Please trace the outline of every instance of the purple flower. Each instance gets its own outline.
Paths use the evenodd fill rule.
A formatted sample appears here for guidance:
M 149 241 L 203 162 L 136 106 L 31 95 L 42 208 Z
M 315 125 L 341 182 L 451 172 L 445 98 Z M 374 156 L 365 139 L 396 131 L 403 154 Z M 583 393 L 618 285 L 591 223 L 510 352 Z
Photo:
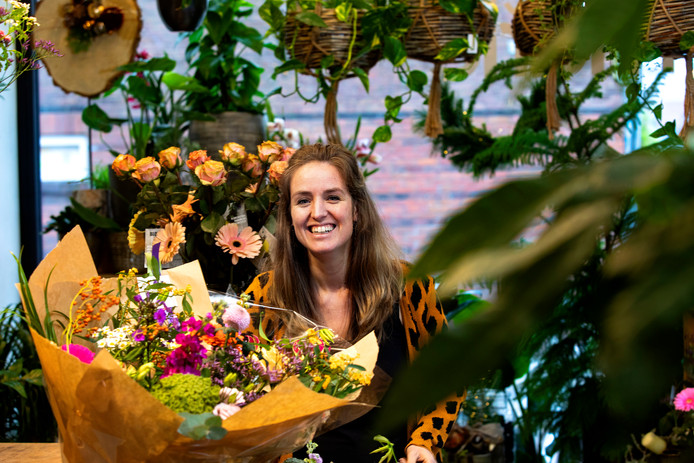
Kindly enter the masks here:
M 153 316 L 154 320 L 159 324 L 162 325 L 166 322 L 167 316 L 168 315 L 166 310 L 162 308 L 161 308 L 156 311 L 155 312 Z
M 132 333 L 132 337 L 135 342 L 141 342 L 145 340 L 145 337 L 142 331 L 139 329 Z
M 307 455 L 309 460 L 313 463 L 323 463 L 322 457 L 319 454 L 315 453 L 311 453 Z
M 211 337 L 215 335 L 216 330 L 214 326 L 213 325 L 208 323 L 209 324 L 206 324 L 204 328 L 204 332 L 206 335 Z
M 196 332 L 200 330 L 202 326 L 202 322 L 201 321 L 194 318 L 195 317 L 191 317 L 184 322 L 183 321 L 183 326 L 186 331 L 192 332 Z
M 143 298 L 141 294 L 137 294 L 133 297 L 133 301 L 137 303 L 141 303 L 143 300 Z

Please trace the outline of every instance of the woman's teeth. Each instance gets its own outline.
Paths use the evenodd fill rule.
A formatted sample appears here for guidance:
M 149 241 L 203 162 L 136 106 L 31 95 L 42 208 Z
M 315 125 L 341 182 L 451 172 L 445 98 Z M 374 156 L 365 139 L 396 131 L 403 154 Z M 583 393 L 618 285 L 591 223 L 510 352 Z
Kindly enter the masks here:
M 333 225 L 324 225 L 322 226 L 318 226 L 312 227 L 311 232 L 314 233 L 327 233 L 333 230 L 335 226 Z

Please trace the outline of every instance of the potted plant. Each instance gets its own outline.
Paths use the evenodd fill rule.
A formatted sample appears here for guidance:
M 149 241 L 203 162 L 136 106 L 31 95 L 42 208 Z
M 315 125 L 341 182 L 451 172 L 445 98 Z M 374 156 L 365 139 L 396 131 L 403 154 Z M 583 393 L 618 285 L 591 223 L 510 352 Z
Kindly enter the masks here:
M 273 77 L 286 72 L 293 72 L 298 80 L 299 74 L 306 74 L 315 78 L 317 83 L 315 92 L 308 93 L 295 86 L 297 94 L 306 101 L 314 103 L 324 97 L 326 104 L 324 125 L 327 141 L 335 143 L 343 143 L 337 123 L 337 91 L 341 80 L 358 77 L 368 93 L 369 88 L 368 70 L 383 56 L 392 63 L 394 71 L 408 88 L 402 95 L 386 96 L 384 123 L 373 135 L 374 142 L 384 142 L 390 139 L 390 124 L 400 121 L 398 117 L 400 109 L 409 99 L 413 92 L 422 92 L 427 82 L 426 74 L 418 70 L 410 71 L 403 41 L 412 21 L 408 14 L 408 4 L 402 0 L 378 1 L 356 0 L 332 0 L 325 2 L 298 0 L 266 0 L 259 10 L 260 15 L 270 26 L 268 34 L 273 34 L 279 41 L 274 53 L 281 62 L 275 69 Z
M 246 49 L 258 54 L 268 47 L 259 31 L 245 24 L 253 12 L 253 5 L 243 0 L 210 0 L 203 24 L 194 31 L 185 35 L 189 42 L 186 51 L 189 72 L 208 92 L 186 94 L 185 101 L 191 111 L 190 139 L 198 143 L 200 148 L 216 152 L 233 139 L 252 153 L 264 139 L 265 132 L 262 115 L 268 97 L 279 92 L 279 88 L 265 95 L 259 89 L 263 69 L 244 56 Z

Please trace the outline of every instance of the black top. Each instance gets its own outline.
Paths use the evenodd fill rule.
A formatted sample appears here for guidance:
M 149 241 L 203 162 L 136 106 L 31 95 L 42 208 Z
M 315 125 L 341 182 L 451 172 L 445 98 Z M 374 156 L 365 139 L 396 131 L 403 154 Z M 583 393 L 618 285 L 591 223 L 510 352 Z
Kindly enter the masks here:
M 372 439 L 379 434 L 386 436 L 395 446 L 395 453 L 398 458 L 405 456 L 404 449 L 407 443 L 407 430 L 405 424 L 389 432 L 373 428 L 381 411 L 381 407 L 376 407 L 360 417 L 342 426 L 317 437 L 313 440 L 318 446 L 315 451 L 320 455 L 324 463 L 378 462 L 383 454 L 370 454 L 382 445 Z M 407 362 L 407 346 L 404 327 L 401 322 L 399 305 L 395 304 L 390 316 L 384 324 L 381 338 L 379 342 L 379 352 L 376 365 L 393 378 Z M 306 453 L 303 449 L 294 453 L 294 457 L 301 459 L 306 458 Z

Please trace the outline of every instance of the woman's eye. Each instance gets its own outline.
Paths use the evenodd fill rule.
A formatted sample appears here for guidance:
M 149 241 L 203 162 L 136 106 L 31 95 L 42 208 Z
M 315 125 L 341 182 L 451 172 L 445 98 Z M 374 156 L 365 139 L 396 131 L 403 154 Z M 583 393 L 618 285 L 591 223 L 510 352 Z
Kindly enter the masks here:
M 339 201 L 341 198 L 339 196 L 335 195 L 330 195 L 328 198 L 329 201 Z
M 300 198 L 302 199 L 298 199 L 296 202 L 297 205 L 304 205 L 309 203 L 309 200 L 305 198 Z

